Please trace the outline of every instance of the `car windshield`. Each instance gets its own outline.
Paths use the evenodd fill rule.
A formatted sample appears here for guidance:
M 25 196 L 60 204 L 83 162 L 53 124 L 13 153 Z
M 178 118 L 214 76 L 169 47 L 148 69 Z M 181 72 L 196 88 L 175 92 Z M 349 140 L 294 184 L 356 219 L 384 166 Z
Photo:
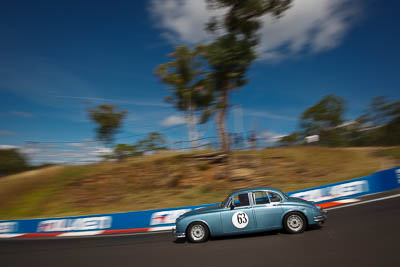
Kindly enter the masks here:
M 228 195 L 225 200 L 222 201 L 220 205 L 220 207 L 225 207 L 228 202 L 229 202 L 230 198 L 230 196 Z
M 284 192 L 280 191 L 280 192 L 284 197 L 287 201 L 289 199 L 289 195 L 288 197 Z

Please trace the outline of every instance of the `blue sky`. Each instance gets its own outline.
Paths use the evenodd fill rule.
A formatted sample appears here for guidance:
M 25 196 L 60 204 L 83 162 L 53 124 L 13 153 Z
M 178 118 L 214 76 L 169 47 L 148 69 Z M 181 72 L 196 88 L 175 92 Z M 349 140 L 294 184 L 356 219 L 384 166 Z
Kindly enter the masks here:
M 27 141 L 80 141 L 94 138 L 94 124 L 87 119 L 88 101 L 93 105 L 105 103 L 115 104 L 129 112 L 123 128 L 117 137 L 129 136 L 159 130 L 181 122 L 179 113 L 162 100 L 168 93 L 153 73 L 156 66 L 167 61 L 166 55 L 171 52 L 174 46 L 182 44 L 195 45 L 213 39 L 201 29 L 211 13 L 206 10 L 202 1 L 194 0 L 104 1 L 89 2 L 79 1 L 17 1 L 2 1 L 0 11 L 0 145 L 22 146 Z M 263 18 L 264 25 L 260 35 L 262 41 L 258 49 L 260 57 L 248 73 L 249 83 L 231 96 L 231 104 L 240 104 L 243 110 L 244 131 L 255 128 L 260 135 L 275 136 L 289 133 L 297 129 L 299 114 L 325 95 L 332 93 L 343 97 L 347 102 L 346 118 L 351 119 L 361 114 L 373 96 L 383 95 L 399 100 L 400 21 L 396 12 L 400 7 L 399 1 L 347 0 L 295 0 L 294 5 L 280 21 L 273 21 L 268 17 Z M 187 140 L 187 129 L 182 125 L 163 132 L 169 140 Z M 215 135 L 215 122 L 200 127 L 200 132 L 207 136 Z M 234 131 L 232 112 L 228 120 L 228 127 Z M 139 136 L 119 140 L 127 143 L 134 142 Z

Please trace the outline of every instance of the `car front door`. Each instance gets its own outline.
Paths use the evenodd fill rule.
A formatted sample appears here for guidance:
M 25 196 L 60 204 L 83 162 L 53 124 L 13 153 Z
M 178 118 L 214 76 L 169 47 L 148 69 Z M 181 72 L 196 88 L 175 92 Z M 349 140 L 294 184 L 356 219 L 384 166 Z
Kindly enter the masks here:
M 233 195 L 230 202 L 233 202 L 234 206 L 230 207 L 226 207 L 221 213 L 222 228 L 224 233 L 235 233 L 246 232 L 251 231 L 256 229 L 256 225 L 254 216 L 252 208 L 249 197 L 249 193 L 240 193 Z
M 278 194 L 268 191 L 252 191 L 253 205 L 253 210 L 256 222 L 256 229 L 261 230 L 267 230 L 276 228 L 280 228 L 282 223 L 281 220 L 282 213 L 283 211 L 280 205 L 281 199 Z

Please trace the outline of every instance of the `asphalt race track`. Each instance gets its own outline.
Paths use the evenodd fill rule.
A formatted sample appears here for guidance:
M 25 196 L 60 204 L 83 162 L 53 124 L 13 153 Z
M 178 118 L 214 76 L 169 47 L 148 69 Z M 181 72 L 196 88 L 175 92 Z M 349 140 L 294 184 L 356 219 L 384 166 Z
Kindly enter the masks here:
M 243 267 L 252 266 L 330 266 L 334 267 L 343 266 L 400 266 L 400 197 L 399 197 L 348 207 L 330 210 L 328 214 L 328 221 L 322 228 L 312 229 L 298 235 L 290 235 L 280 232 L 224 238 L 217 238 L 201 244 L 192 244 L 185 242 L 174 242 L 170 233 L 147 234 L 118 236 L 102 236 L 86 238 L 21 239 L 0 241 L 0 266 L 125 266 L 239 266 Z M 398 190 L 383 195 L 398 194 Z

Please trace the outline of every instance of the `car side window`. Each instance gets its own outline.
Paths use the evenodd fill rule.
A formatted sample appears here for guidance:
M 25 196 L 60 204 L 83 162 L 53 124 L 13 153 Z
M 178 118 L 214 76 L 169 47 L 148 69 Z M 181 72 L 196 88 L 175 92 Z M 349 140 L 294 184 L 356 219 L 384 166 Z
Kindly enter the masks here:
M 281 202 L 282 200 L 279 194 L 278 194 L 274 192 L 268 192 L 268 196 L 271 202 Z
M 238 194 L 233 196 L 233 201 L 235 206 L 238 207 L 245 206 L 249 206 L 250 204 L 248 196 L 248 193 L 244 193 L 242 194 Z
M 264 191 L 258 191 L 253 193 L 254 202 L 256 205 L 267 204 L 269 203 L 269 199 L 266 192 Z

